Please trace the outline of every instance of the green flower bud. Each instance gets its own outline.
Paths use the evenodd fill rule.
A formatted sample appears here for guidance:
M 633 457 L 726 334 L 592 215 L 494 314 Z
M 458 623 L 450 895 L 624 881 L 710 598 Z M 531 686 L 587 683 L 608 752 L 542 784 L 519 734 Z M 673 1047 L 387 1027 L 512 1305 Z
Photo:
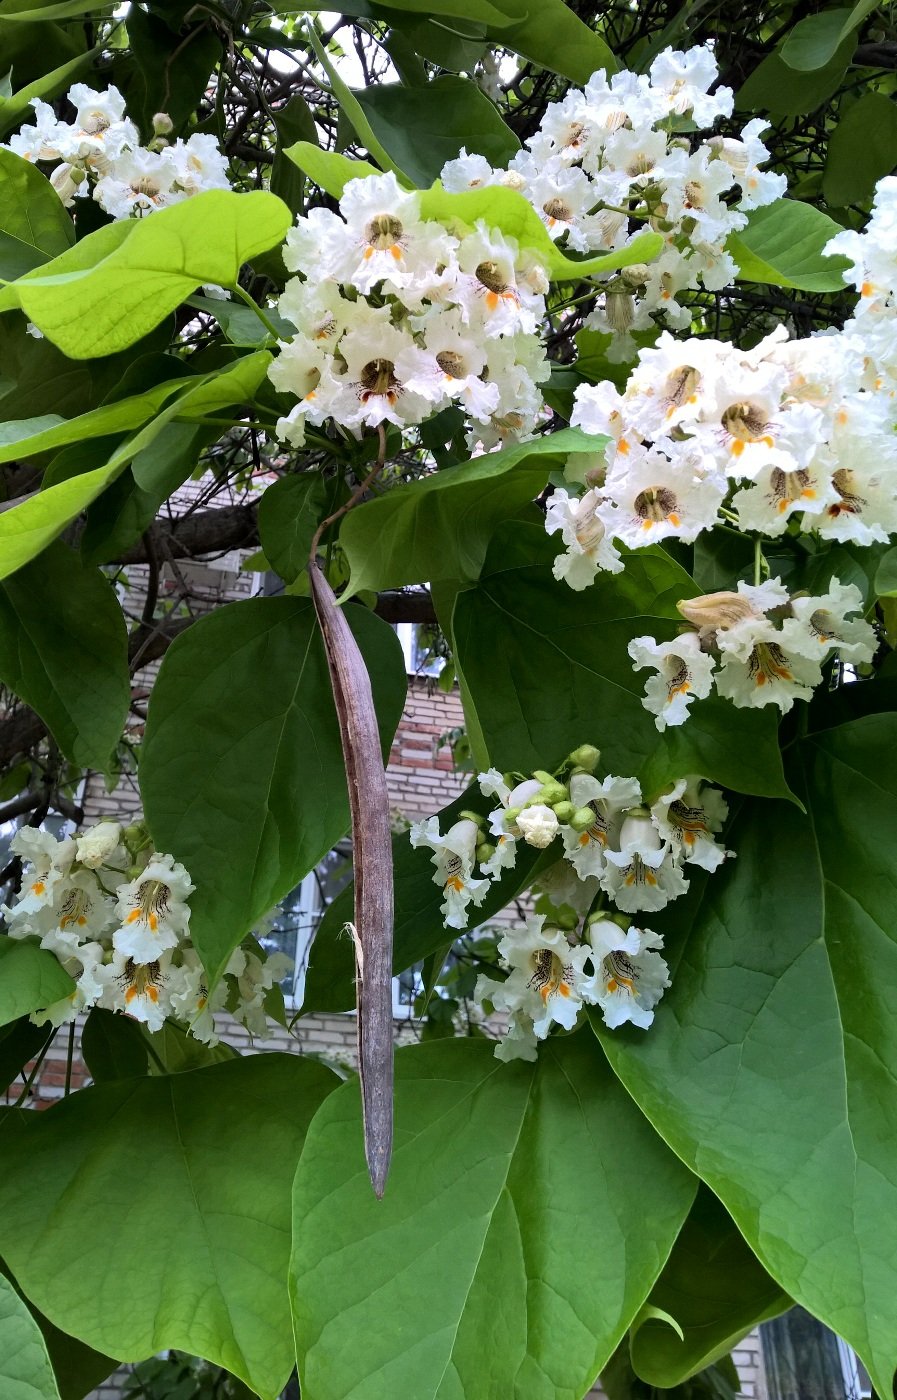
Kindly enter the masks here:
M 554 910 L 554 921 L 563 931 L 568 932 L 573 930 L 577 927 L 579 920 L 577 914 L 572 909 L 566 908 Z
M 473 822 L 479 827 L 484 826 L 485 818 L 482 814 L 467 810 L 463 810 L 459 815 L 459 819 L 465 819 Z
M 154 114 L 152 122 L 154 135 L 161 136 L 170 134 L 173 129 L 173 122 L 171 118 L 167 113 L 161 112 Z
M 503 815 L 503 824 L 507 827 L 512 827 L 523 808 L 520 805 L 506 808 Z
M 532 776 L 544 785 L 552 782 L 554 779 L 553 775 L 546 770 L 534 770 L 533 775 Z
M 589 807 L 584 807 L 576 810 L 571 818 L 569 823 L 574 830 L 580 832 L 588 830 L 595 822 L 595 812 Z
M 569 756 L 570 762 L 575 766 L 589 772 L 594 772 L 600 759 L 600 750 L 591 744 L 584 744 L 572 752 Z
M 476 851 L 477 860 L 481 863 L 485 863 L 494 855 L 496 847 L 489 842 L 485 841 L 477 845 Z
M 561 823 L 569 823 L 576 809 L 574 808 L 572 803 L 568 801 L 561 801 L 553 804 L 553 810 Z
M 552 779 L 545 783 L 541 791 L 536 797 L 537 801 L 551 806 L 555 803 L 568 800 L 569 794 L 566 785 Z

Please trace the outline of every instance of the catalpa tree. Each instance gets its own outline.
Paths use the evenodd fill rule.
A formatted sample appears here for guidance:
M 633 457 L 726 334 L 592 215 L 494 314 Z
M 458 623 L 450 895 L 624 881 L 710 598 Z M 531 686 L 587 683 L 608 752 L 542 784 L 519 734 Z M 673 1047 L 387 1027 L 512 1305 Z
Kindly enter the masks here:
M 0 598 L 5 916 L 0 952 L 0 1064 L 10 1089 L 0 1139 L 0 1392 L 33 1400 L 76 1400 L 116 1367 L 174 1347 L 226 1370 L 228 1391 L 274 1400 L 296 1367 L 303 1400 L 580 1400 L 601 1372 L 611 1396 L 732 1394 L 731 1345 L 796 1300 L 857 1349 L 882 1397 L 891 1395 L 897 1352 L 897 1053 L 895 636 L 897 584 L 897 136 L 894 37 L 887 14 L 864 2 L 850 8 L 607 3 L 363 0 L 339 15 L 254 4 L 0 0 L 0 462 Z M 266 915 L 350 832 L 355 882 L 331 903 L 315 938 L 300 1015 L 357 1009 L 360 1074 L 347 1080 L 314 1056 L 236 1054 L 218 1040 L 228 1016 L 258 1035 L 284 1015 L 282 960 L 259 941 Z M 394 834 L 382 766 L 406 698 L 405 664 L 390 621 L 425 621 L 463 702 L 473 781 L 454 804 Z M 278 587 L 197 613 L 160 590 L 161 569 L 237 547 Z M 465 985 L 468 1034 L 433 1035 L 393 1055 L 391 975 L 419 966 L 422 994 L 447 1030 Z M 83 1055 L 94 1082 L 40 1115 L 24 1105 L 55 1036 Z M 113 787 L 136 750 L 142 819 L 83 823 L 82 785 L 99 773 Z M 131 674 L 162 659 L 147 710 Z M 230 491 L 269 473 L 258 507 Z M 520 911 L 495 934 L 474 934 L 508 905 Z

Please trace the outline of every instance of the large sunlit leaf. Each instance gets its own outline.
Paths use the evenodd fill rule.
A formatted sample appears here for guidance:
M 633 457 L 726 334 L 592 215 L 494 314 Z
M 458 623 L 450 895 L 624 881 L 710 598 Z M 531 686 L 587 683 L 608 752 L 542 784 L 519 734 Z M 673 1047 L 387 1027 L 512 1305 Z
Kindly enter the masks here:
M 766 56 L 748 77 L 736 95 L 736 106 L 739 111 L 755 111 L 790 117 L 813 113 L 840 88 L 856 47 L 855 35 L 849 34 L 841 43 L 829 61 L 817 70 L 803 72 L 790 68 L 777 49 Z
M 233 285 L 243 263 L 280 243 L 291 223 L 291 212 L 279 198 L 265 191 L 240 192 L 213 190 L 157 211 L 147 219 L 119 221 L 83 238 L 73 248 L 0 291 L 0 311 L 19 305 L 32 322 L 71 359 L 83 359 L 115 353 L 143 337 L 202 284 Z
M 41 948 L 35 938 L 17 939 L 0 935 L 0 1027 L 36 1011 L 42 1010 L 72 993 L 74 989 L 74 983 L 51 952 Z
M 290 1235 L 290 1187 L 309 1121 L 338 1078 L 314 1060 L 268 1053 L 182 1074 L 116 1081 L 76 1093 L 46 1114 L 20 1112 L 14 1122 L 6 1121 L 0 1152 L 0 1251 L 26 1294 L 54 1324 L 96 1349 L 125 1360 L 141 1360 L 169 1347 L 185 1350 L 231 1370 L 265 1400 L 276 1400 L 293 1366 L 286 1282 Z
M 302 1395 L 311 1400 L 380 1400 L 385 1395 L 441 1400 L 486 1396 L 510 1400 L 580 1400 L 631 1321 L 661 1268 L 692 1200 L 695 1182 L 650 1128 L 582 1034 L 545 1043 L 536 1064 L 500 1065 L 486 1041 L 451 1040 L 399 1050 L 396 1059 L 396 1143 L 386 1196 L 377 1202 L 370 1191 L 362 1152 L 357 1087 L 351 1083 L 331 1097 L 313 1122 L 295 1181 L 291 1291 Z
M 48 1354 L 39 1327 L 9 1281 L 0 1273 L 0 1392 L 5 1400 L 59 1400 L 59 1395 Z
M 571 453 L 598 452 L 607 439 L 592 437 L 578 429 L 566 429 L 438 471 L 413 483 L 401 485 L 348 513 L 341 527 L 340 541 L 351 567 L 351 590 L 391 588 L 446 577 L 471 580 L 479 573 L 489 540 L 498 523 L 509 518 L 543 489 L 551 471 L 562 467 Z
M 726 838 L 738 857 L 666 912 L 672 981 L 649 1034 L 600 1032 L 616 1072 L 664 1136 L 720 1197 L 764 1267 L 788 1293 L 847 1340 L 861 1355 L 880 1395 L 890 1394 L 897 1355 L 897 1162 L 891 1146 L 897 1127 L 897 1051 L 894 833 L 897 829 L 897 715 L 877 713 L 805 738 L 793 759 L 807 816 L 787 803 L 747 802 Z
M 0 514 L 0 579 L 8 576 L 37 555 L 133 461 L 151 446 L 166 426 L 175 420 L 198 421 L 224 407 L 250 399 L 264 374 L 271 357 L 268 351 L 258 351 L 230 364 L 221 371 L 193 379 L 175 381 L 177 393 L 159 412 L 116 448 L 103 465 L 57 483 L 25 498 L 20 504 Z M 94 436 L 85 427 L 83 420 L 58 420 L 55 415 L 37 431 L 32 420 L 25 437 L 21 438 L 21 425 L 5 424 L 0 427 L 22 452 L 24 442 L 29 453 L 45 450 L 50 438 L 54 445 Z M 137 415 L 138 422 L 147 410 L 142 395 L 135 400 L 122 400 L 98 411 L 99 418 L 89 415 L 95 425 L 101 421 L 111 433 L 110 423 L 119 421 L 114 409 Z M 163 385 L 147 392 L 150 403 L 169 386 Z
M 110 582 L 98 569 L 84 568 L 78 555 L 58 540 L 32 563 L 0 583 L 0 680 L 41 716 L 65 756 L 77 764 L 105 770 L 122 731 L 131 695 L 127 655 L 127 632 L 122 611 Z
M 738 265 L 738 276 L 742 280 L 819 292 L 843 290 L 844 283 L 841 273 L 848 265 L 844 257 L 823 255 L 824 247 L 842 228 L 827 215 L 807 203 L 791 199 L 780 199 L 774 203 L 750 212 L 748 226 L 728 239 L 727 248 Z
M 145 813 L 158 849 L 172 852 L 188 867 L 196 886 L 190 934 L 214 982 L 231 951 L 261 916 L 282 899 L 348 830 L 349 814 L 344 763 L 325 654 L 309 598 L 272 598 L 233 603 L 194 624 L 168 650 L 152 693 L 141 762 L 141 784 Z M 393 629 L 365 609 L 352 606 L 346 614 L 370 671 L 386 753 L 405 704 L 406 680 L 402 652 Z
M 511 523 L 495 533 L 479 583 L 457 595 L 452 626 L 456 653 L 490 760 L 501 770 L 551 768 L 584 741 L 598 745 L 609 773 L 641 775 L 645 794 L 654 794 L 675 778 L 693 772 L 738 791 L 775 795 L 787 794 L 777 739 L 778 711 L 738 710 L 716 695 L 693 704 L 688 722 L 658 735 L 653 718 L 642 706 L 644 675 L 635 673 L 626 646 L 633 637 L 648 634 L 662 641 L 676 635 L 681 619 L 675 603 L 700 591 L 686 573 L 658 548 L 635 551 L 627 556 L 625 570 L 618 575 L 600 574 L 589 588 L 579 593 L 552 578 L 551 565 L 559 545 L 537 526 Z
M 552 240 L 545 225 L 531 203 L 518 191 L 499 185 L 455 193 L 446 192 L 438 182 L 421 194 L 421 212 L 423 217 L 438 220 L 463 233 L 481 220 L 516 239 L 519 246 L 537 253 L 551 280 L 574 280 L 638 263 L 649 262 L 663 249 L 662 234 L 647 232 L 638 234 L 622 248 L 603 254 L 589 255 L 578 261 L 565 255 Z

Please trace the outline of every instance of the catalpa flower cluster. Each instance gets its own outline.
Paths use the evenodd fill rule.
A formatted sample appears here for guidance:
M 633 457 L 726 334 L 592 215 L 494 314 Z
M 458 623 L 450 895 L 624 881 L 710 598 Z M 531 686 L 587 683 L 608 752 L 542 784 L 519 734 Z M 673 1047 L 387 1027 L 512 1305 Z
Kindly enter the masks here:
M 688 543 L 723 521 L 772 539 L 795 527 L 824 539 L 867 544 L 886 541 L 897 529 L 897 441 L 893 395 L 864 386 L 866 366 L 858 337 L 847 334 L 822 335 L 790 342 L 781 326 L 748 352 L 720 340 L 676 339 L 663 332 L 655 346 L 640 351 L 637 364 L 622 393 L 609 382 L 577 388 L 571 423 L 609 438 L 600 479 L 578 498 L 563 490 L 554 493 L 547 510 L 546 529 L 560 534 L 567 551 L 556 561 L 554 573 L 578 590 L 589 586 L 599 569 L 617 571 L 623 566 L 614 540 L 634 550 L 672 537 Z
M 450 192 L 501 183 L 520 190 L 534 206 L 553 238 L 582 253 L 623 246 L 646 227 L 663 233 L 665 247 L 653 264 L 630 267 L 610 277 L 602 304 L 587 324 L 613 334 L 610 359 L 631 359 L 636 351 L 632 332 L 652 326 L 656 317 L 679 329 L 690 325 L 692 311 L 677 300 L 682 292 L 699 288 L 720 289 L 732 283 L 738 269 L 725 247 L 728 236 L 746 225 L 748 211 L 772 202 L 785 192 L 785 177 L 759 169 L 769 155 L 759 136 L 768 123 L 760 118 L 749 123 L 738 139 L 719 136 L 693 141 L 687 132 L 705 131 L 733 111 L 733 93 L 725 86 L 709 92 L 719 73 L 710 47 L 660 53 L 646 75 L 622 71 L 608 80 L 603 70 L 594 74 L 583 90 L 570 90 L 561 102 L 549 105 L 539 129 L 505 171 L 494 170 L 483 157 L 464 154 L 444 167 L 441 181 Z
M 197 133 L 169 144 L 165 138 L 173 126 L 166 113 L 154 118 L 155 135 L 149 146 L 141 145 L 139 129 L 125 115 L 125 99 L 114 85 L 100 93 L 81 83 L 71 87 L 66 100 L 77 110 L 73 123 L 59 120 L 51 106 L 39 99 L 32 99 L 36 122 L 22 127 L 5 148 L 33 162 L 55 164 L 49 180 L 65 205 L 92 189 L 93 198 L 116 220 L 145 215 L 209 189 L 229 189 L 226 160 L 213 136 Z
M 594 775 L 601 755 L 587 744 L 571 754 L 557 775 L 540 770 L 528 777 L 502 774 L 493 769 L 479 775 L 481 793 L 497 801 L 489 815 L 467 810 L 442 834 L 438 816 L 416 823 L 409 832 L 412 846 L 432 850 L 433 881 L 443 889 L 442 912 L 447 928 L 463 930 L 503 872 L 516 864 L 522 845 L 545 850 L 558 843 L 558 858 L 539 879 L 552 901 L 576 910 L 575 928 L 562 928 L 558 919 L 535 918 L 503 938 L 498 951 L 511 975 L 501 985 L 482 978 L 476 995 L 511 1017 L 510 1029 L 499 1050 L 502 1057 L 533 1056 L 535 1043 L 556 1023 L 570 1028 L 582 1004 L 600 1005 L 608 1025 L 649 1025 L 666 981 L 666 968 L 656 951 L 663 941 L 651 930 L 631 928 L 628 915 L 658 911 L 689 889 L 686 867 L 696 865 L 713 872 L 731 854 L 715 840 L 727 816 L 727 805 L 720 791 L 688 776 L 676 782 L 647 806 L 636 777 Z M 592 916 L 578 932 L 582 915 Z
M 894 331 L 897 314 L 897 178 L 890 176 L 878 182 L 870 218 L 863 232 L 844 230 L 826 244 L 825 254 L 846 256 L 852 266 L 844 273 L 845 279 L 856 287 L 859 297 L 853 318 L 845 324 L 844 334 L 856 341 L 857 351 L 862 355 L 867 387 L 893 395 L 897 373 L 897 336 Z
M 277 425 L 278 434 L 296 446 L 304 444 L 306 423 L 320 426 L 329 419 L 358 437 L 367 429 L 389 422 L 403 427 L 419 423 L 445 407 L 457 404 L 474 424 L 468 441 L 488 447 L 530 434 L 543 404 L 537 385 L 548 377 L 549 367 L 536 332 L 544 314 L 547 283 L 541 264 L 519 249 L 515 240 L 481 223 L 464 237 L 454 237 L 438 222 L 421 218 L 419 193 L 402 191 L 392 173 L 349 181 L 344 189 L 338 213 L 315 207 L 288 234 L 283 256 L 288 269 L 302 275 L 289 281 L 279 303 L 280 312 L 297 327 L 297 336 L 283 344 L 269 372 L 276 389 L 295 395 L 299 403 Z
M 715 684 L 718 693 L 740 707 L 758 708 L 775 703 L 785 714 L 797 699 L 808 700 L 823 679 L 822 665 L 834 655 L 851 664 L 871 663 L 879 644 L 874 629 L 864 618 L 861 590 L 834 577 L 824 595 L 790 594 L 778 578 L 753 586 L 739 580 L 737 589 L 679 601 L 678 609 L 696 628 L 663 643 L 649 636 L 636 637 L 627 646 L 636 670 L 653 669 L 655 673 L 647 681 L 643 704 L 654 716 L 658 731 L 686 722 L 692 700 L 707 697 Z
M 141 827 L 122 829 L 117 822 L 101 822 L 76 837 L 57 839 L 51 834 L 28 826 L 17 831 L 10 849 L 24 861 L 23 883 L 15 903 L 2 907 L 10 938 L 37 937 L 41 947 L 53 953 L 76 984 L 72 994 L 30 1017 L 35 1023 L 66 1024 L 94 1006 L 127 1014 L 157 1032 L 169 1016 L 183 1022 L 192 1036 L 212 1046 L 218 1042 L 214 1015 L 225 1008 L 255 1034 L 268 1034 L 264 999 L 289 969 L 290 962 L 279 953 L 264 959 L 257 944 L 235 950 L 217 987 L 210 994 L 202 964 L 189 939 L 189 898 L 195 889 L 185 868 L 170 855 L 151 851 Z

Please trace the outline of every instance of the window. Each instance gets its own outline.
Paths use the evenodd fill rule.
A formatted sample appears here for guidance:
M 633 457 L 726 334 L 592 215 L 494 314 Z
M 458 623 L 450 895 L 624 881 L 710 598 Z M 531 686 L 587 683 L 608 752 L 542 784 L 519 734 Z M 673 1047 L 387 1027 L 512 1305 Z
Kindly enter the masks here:
M 763 1324 L 760 1331 L 769 1400 L 855 1400 L 871 1395 L 871 1389 L 860 1390 L 858 1370 L 852 1373 L 854 1378 L 849 1385 L 843 1357 L 848 1354 L 857 1368 L 860 1364 L 851 1351 L 837 1336 L 798 1305 L 780 1317 Z
M 349 882 L 352 876 L 351 843 L 347 840 L 337 844 L 320 863 L 280 905 L 273 925 L 260 937 L 260 941 L 268 952 L 281 951 L 294 960 L 294 968 L 282 984 L 287 1007 L 298 1011 L 304 1000 L 305 981 L 314 939 L 325 909 Z M 413 1003 L 420 989 L 419 978 L 411 971 L 393 979 L 393 1013 L 396 1018 L 409 1018 L 413 1016 Z

